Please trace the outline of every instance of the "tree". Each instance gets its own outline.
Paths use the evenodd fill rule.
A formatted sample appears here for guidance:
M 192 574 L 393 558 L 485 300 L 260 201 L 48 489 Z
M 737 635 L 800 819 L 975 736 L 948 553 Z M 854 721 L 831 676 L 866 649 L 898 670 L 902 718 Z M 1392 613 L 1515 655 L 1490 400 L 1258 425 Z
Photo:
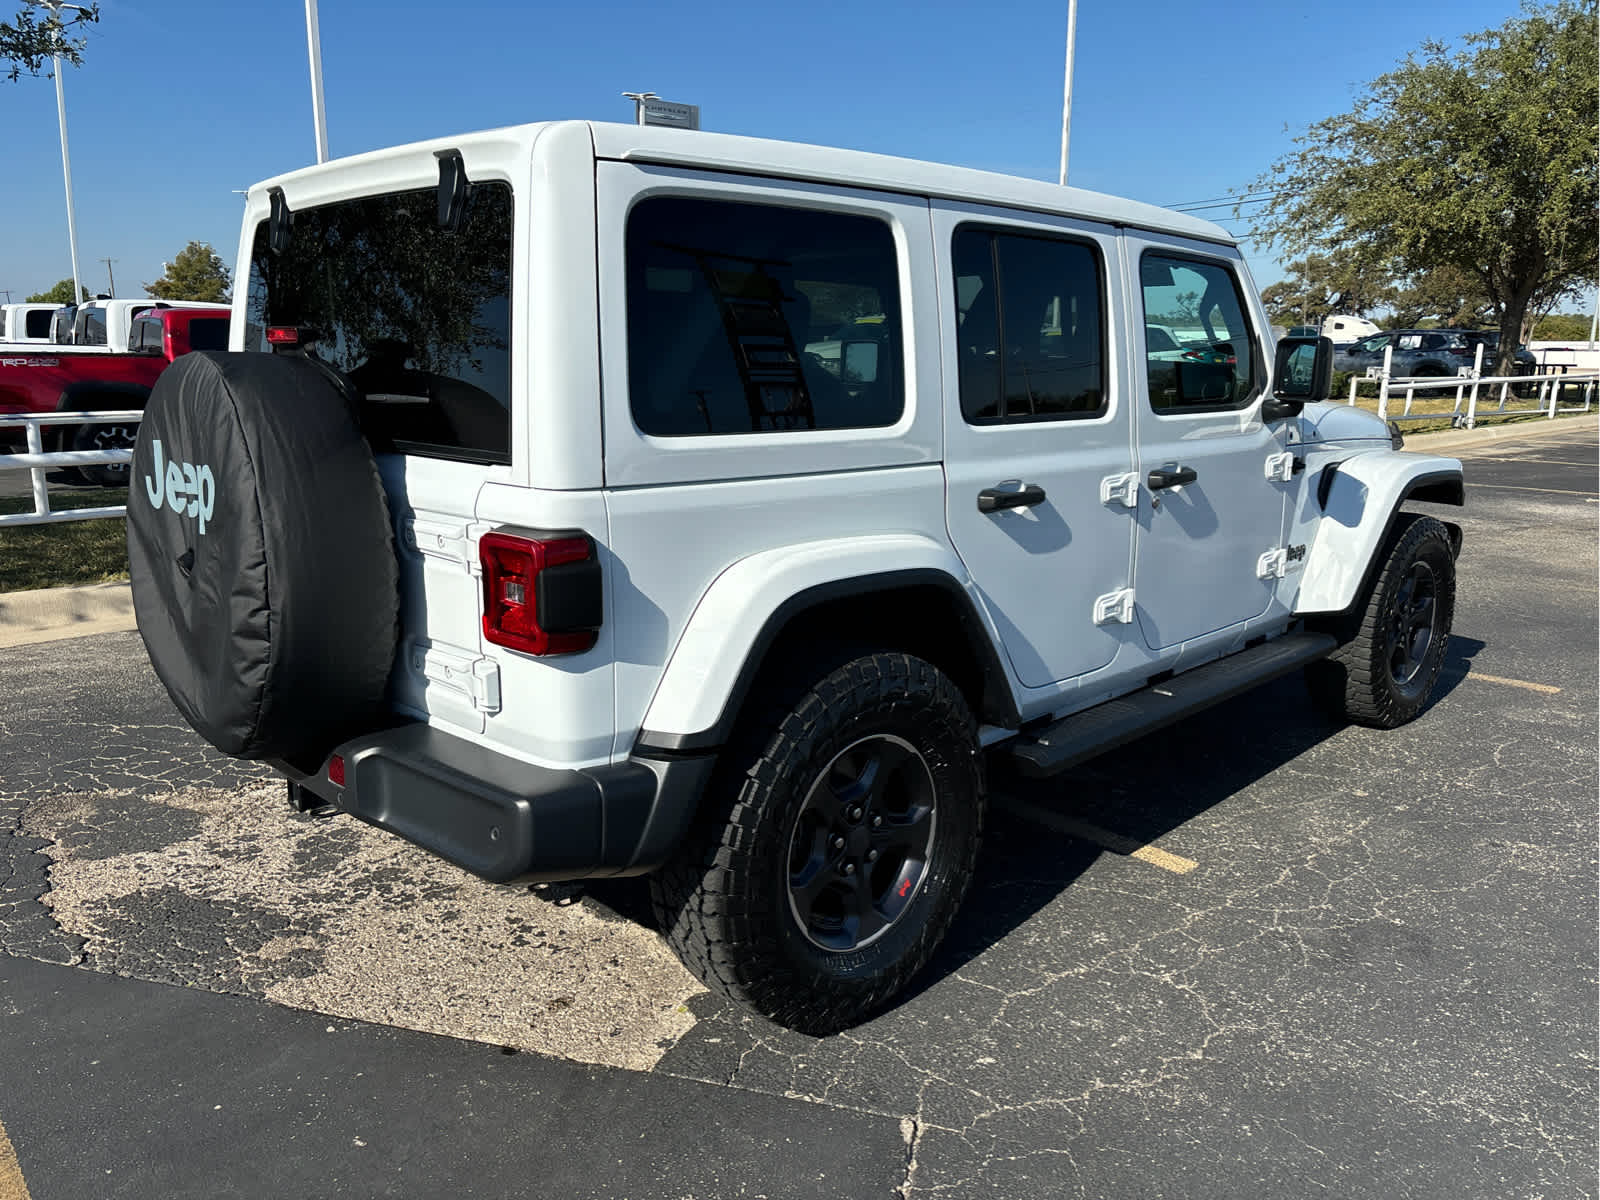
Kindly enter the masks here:
M 1591 328 L 1591 315 L 1570 313 L 1549 315 L 1540 320 L 1533 328 L 1530 340 L 1571 341 L 1587 341 Z
M 41 18 L 32 4 L 22 8 L 13 22 L 0 22 L 0 63 L 9 63 L 7 78 L 15 82 L 22 75 L 39 76 L 54 53 L 68 63 L 81 66 L 85 38 L 69 38 L 65 32 L 72 27 L 95 23 L 99 18 L 98 3 L 78 9 L 64 21 L 58 11 L 46 10 Z
M 67 277 L 45 291 L 25 297 L 27 303 L 44 303 L 67 304 L 72 303 L 73 281 Z M 86 287 L 82 287 L 80 300 L 91 299 L 91 294 Z
M 165 272 L 162 278 L 144 285 L 147 294 L 154 298 L 166 300 L 194 300 L 226 303 L 230 301 L 231 276 L 227 267 L 209 243 L 192 241 L 169 263 L 164 264 Z
M 1413 328 L 1425 323 L 1467 328 L 1480 327 L 1498 319 L 1492 302 L 1475 276 L 1454 266 L 1442 266 L 1418 275 L 1401 288 L 1395 289 L 1390 303 L 1392 318 L 1384 323 L 1390 328 Z
M 1459 53 L 1431 41 L 1375 83 L 1352 111 L 1317 122 L 1252 188 L 1274 196 L 1251 221 L 1257 240 L 1295 254 L 1349 254 L 1367 263 L 1392 262 L 1401 277 L 1414 279 L 1450 266 L 1476 279 L 1500 327 L 1501 370 L 1524 334 L 1529 314 L 1576 293 L 1596 272 L 1597 148 L 1595 114 L 1600 101 L 1600 29 L 1594 0 L 1561 0 L 1549 7 L 1532 7 L 1500 28 L 1470 35 Z
M 1286 325 L 1319 324 L 1324 317 L 1334 312 L 1362 316 L 1389 301 L 1393 290 L 1383 267 L 1359 261 L 1350 255 L 1334 256 L 1311 254 L 1290 264 L 1288 278 L 1270 286 L 1261 293 L 1263 301 L 1272 319 Z

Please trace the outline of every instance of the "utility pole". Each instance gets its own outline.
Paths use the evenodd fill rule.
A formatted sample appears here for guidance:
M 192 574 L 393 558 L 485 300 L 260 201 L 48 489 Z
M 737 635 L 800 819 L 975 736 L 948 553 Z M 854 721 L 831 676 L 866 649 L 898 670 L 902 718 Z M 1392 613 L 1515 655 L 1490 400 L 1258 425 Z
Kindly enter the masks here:
M 112 264 L 117 260 L 108 257 L 98 260 L 103 262 L 107 265 L 109 286 L 109 293 L 113 298 L 115 295 L 114 275 L 112 271 Z

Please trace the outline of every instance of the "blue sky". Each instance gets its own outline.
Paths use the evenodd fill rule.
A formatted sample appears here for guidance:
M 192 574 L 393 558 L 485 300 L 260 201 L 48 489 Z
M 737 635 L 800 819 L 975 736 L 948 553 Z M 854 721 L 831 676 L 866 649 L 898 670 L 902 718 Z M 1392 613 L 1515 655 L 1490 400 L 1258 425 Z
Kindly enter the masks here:
M 729 2 L 453 5 L 402 0 L 321 0 L 319 8 L 331 153 L 336 156 L 427 137 L 550 118 L 633 119 L 622 90 L 653 90 L 667 98 L 701 104 L 703 128 L 864 149 L 1054 180 L 1057 170 L 1066 3 L 1031 0 L 980 7 L 941 0 L 816 1 L 803 7 Z M 1514 0 L 1185 3 L 1180 0 L 1080 0 L 1070 182 L 1167 206 L 1243 191 L 1311 121 L 1349 108 L 1363 86 L 1429 37 L 1447 39 L 1501 24 L 1519 10 Z M 101 0 L 102 22 L 92 29 L 84 67 L 65 71 L 81 272 L 91 290 L 106 289 L 105 257 L 113 258 L 118 294 L 136 296 L 189 239 L 210 241 L 231 266 L 236 253 L 241 199 L 232 190 L 314 160 L 303 5 L 296 0 Z M 70 274 L 54 90 L 48 79 L 0 80 L 0 120 L 8 131 L 0 224 L 0 285 L 17 300 Z M 1249 251 L 1261 287 L 1282 275 L 1271 254 Z M 1242 232 L 1226 207 L 1201 214 Z

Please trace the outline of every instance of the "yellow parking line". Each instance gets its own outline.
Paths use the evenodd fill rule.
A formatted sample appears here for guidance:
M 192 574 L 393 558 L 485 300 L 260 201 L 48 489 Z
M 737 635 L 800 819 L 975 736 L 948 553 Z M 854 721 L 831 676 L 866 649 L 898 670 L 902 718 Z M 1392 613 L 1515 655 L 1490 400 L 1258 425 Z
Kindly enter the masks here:
M 1198 866 L 1197 862 L 1143 842 L 1008 796 L 998 796 L 994 801 L 996 807 L 1047 828 L 1087 841 L 1113 853 L 1133 858 L 1176 874 L 1187 874 Z
M 1562 689 L 1556 686 L 1490 675 L 1473 670 L 1452 669 L 1451 673 L 1462 675 L 1467 679 L 1500 684 L 1551 695 L 1560 693 Z
M 15 1151 L 6 1134 L 3 1124 L 0 1124 L 0 1200 L 31 1200 L 29 1190 L 23 1177 Z

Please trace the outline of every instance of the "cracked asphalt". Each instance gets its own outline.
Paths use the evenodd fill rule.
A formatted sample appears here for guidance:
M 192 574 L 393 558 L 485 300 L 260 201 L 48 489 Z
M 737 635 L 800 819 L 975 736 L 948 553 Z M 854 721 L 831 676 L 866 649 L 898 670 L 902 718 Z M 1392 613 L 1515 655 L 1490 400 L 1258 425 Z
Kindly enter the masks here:
M 649 928 L 641 884 L 494 889 L 350 820 L 293 817 L 265 772 L 207 751 L 174 713 L 131 633 L 20 647 L 0 660 L 0 1152 L 8 1134 L 33 1200 L 98 1196 L 549 1195 L 612 1197 L 1507 1197 L 1595 1197 L 1597 465 L 1592 420 L 1450 446 L 1469 462 L 1466 534 L 1455 634 L 1437 702 L 1415 723 L 1390 734 L 1328 725 L 1289 678 L 1041 784 L 1000 775 L 976 884 L 943 950 L 899 1006 L 853 1032 L 821 1040 L 791 1034 L 722 1004 L 680 969 Z

